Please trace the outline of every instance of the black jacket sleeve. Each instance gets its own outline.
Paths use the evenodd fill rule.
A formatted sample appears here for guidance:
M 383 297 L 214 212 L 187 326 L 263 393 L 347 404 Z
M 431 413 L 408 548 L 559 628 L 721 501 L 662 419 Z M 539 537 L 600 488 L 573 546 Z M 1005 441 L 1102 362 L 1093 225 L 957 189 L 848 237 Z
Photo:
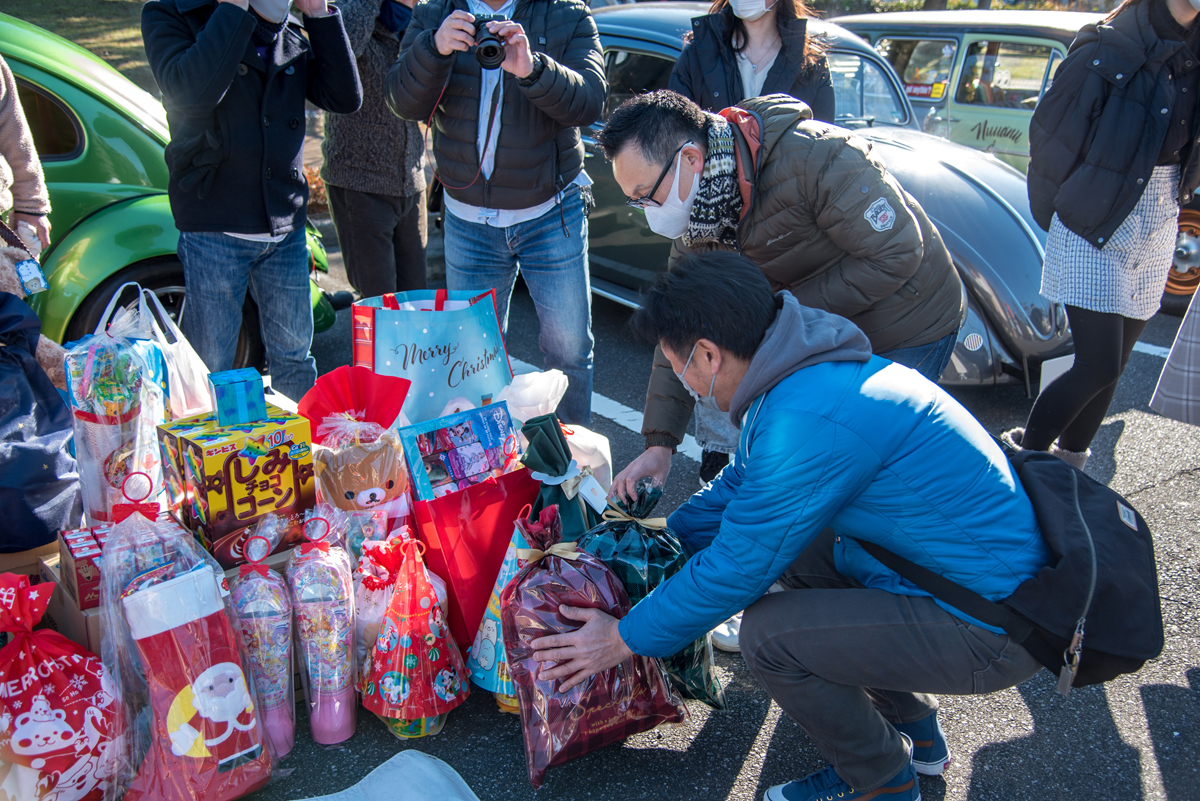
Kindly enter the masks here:
M 812 95 L 813 99 L 810 105 L 814 119 L 828 123 L 835 124 L 836 109 L 835 94 L 827 59 L 822 57 L 819 64 L 812 67 L 812 80 L 815 85 L 815 90 Z
M 323 17 L 304 17 L 304 24 L 310 44 L 307 69 L 307 99 L 320 108 L 334 113 L 349 114 L 356 112 L 362 104 L 362 89 L 357 70 L 356 61 L 336 6 L 330 6 L 330 13 Z
M 535 81 L 527 86 L 518 81 L 519 87 L 536 107 L 563 127 L 578 127 L 591 125 L 600 116 L 608 89 L 604 69 L 598 32 L 594 19 L 586 8 L 581 8 L 581 14 L 561 62 L 555 61 L 543 53 L 545 68 Z
M 1053 84 L 1037 105 L 1030 126 L 1030 162 L 1026 179 L 1032 214 L 1039 226 L 1048 231 L 1054 214 L 1057 196 L 1061 187 L 1086 157 L 1093 122 L 1101 113 L 1107 98 L 1109 82 L 1089 67 L 1100 41 L 1093 38 L 1080 46 L 1074 47 L 1055 73 Z M 1084 38 L 1088 29 L 1084 28 L 1079 39 Z
M 232 82 L 255 27 L 252 15 L 231 3 L 219 3 L 204 27 L 194 36 L 188 23 L 172 5 L 152 0 L 143 7 L 141 20 L 144 43 L 150 67 L 167 104 L 180 113 L 191 116 L 209 115 L 222 99 Z
M 402 39 L 400 56 L 390 70 L 386 79 L 385 94 L 389 108 L 398 116 L 405 119 L 423 122 L 429 118 L 452 70 L 457 52 L 442 56 L 434 43 L 434 35 L 449 12 L 448 5 L 438 2 L 421 2 L 416 5 L 413 17 Z
M 689 42 L 684 47 L 670 75 L 668 83 L 668 89 L 690 99 L 694 102 L 700 103 L 696 90 L 697 79 L 699 71 L 698 59 L 694 42 Z

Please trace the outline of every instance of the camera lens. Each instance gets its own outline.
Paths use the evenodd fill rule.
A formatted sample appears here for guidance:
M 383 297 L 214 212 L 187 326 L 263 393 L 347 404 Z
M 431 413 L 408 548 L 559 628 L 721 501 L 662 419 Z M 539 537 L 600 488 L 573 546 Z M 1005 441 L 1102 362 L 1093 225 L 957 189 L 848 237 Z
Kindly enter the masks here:
M 477 60 L 484 69 L 498 69 L 504 61 L 505 55 L 503 45 L 494 34 L 487 32 L 478 37 L 476 55 Z

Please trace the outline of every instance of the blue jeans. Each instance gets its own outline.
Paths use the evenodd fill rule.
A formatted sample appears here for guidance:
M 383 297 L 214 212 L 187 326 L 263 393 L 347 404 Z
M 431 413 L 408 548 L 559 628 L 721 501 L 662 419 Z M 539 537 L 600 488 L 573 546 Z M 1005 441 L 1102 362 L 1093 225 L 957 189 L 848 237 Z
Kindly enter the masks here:
M 496 291 L 497 309 L 503 332 L 507 338 L 509 303 L 519 269 L 535 304 L 540 325 L 539 346 L 544 355 L 546 369 L 559 369 L 567 375 L 570 384 L 557 412 L 561 422 L 590 425 L 594 339 L 591 332 L 590 285 L 587 250 L 588 226 L 580 191 L 574 186 L 567 188 L 563 202 L 537 219 L 502 228 L 469 222 L 447 213 L 444 222 L 444 247 L 448 290 Z
M 273 388 L 296 402 L 313 386 L 317 373 L 310 349 L 314 333 L 308 269 L 308 254 L 303 227 L 277 243 L 249 241 L 214 232 L 181 232 L 178 253 L 184 267 L 186 299 L 180 327 L 211 372 L 232 369 L 247 288 L 258 306 L 261 336 L 266 350 Z
M 890 350 L 876 355 L 915 370 L 936 384 L 949 363 L 957 341 L 958 332 L 955 331 L 936 341 L 918 346 Z

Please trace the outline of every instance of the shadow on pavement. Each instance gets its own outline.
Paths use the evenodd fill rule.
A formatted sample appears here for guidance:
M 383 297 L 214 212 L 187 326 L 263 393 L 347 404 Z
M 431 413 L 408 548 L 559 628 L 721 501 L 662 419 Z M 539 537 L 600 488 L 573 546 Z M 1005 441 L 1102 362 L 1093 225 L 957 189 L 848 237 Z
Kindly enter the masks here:
M 989 744 L 977 750 L 972 759 L 971 779 L 967 797 L 971 801 L 1014 801 L 1053 798 L 1060 795 L 1082 798 L 1134 800 L 1143 798 L 1140 758 L 1136 749 L 1123 742 L 1114 722 L 1107 697 L 1101 685 L 1074 690 L 1067 700 L 1055 693 L 1053 680 L 1048 671 L 1043 672 L 1018 687 L 1033 719 L 1033 734 L 1013 740 Z
M 1191 688 L 1164 684 L 1142 686 L 1140 690 L 1155 756 L 1168 801 L 1195 801 L 1200 798 L 1200 772 L 1195 755 L 1200 744 L 1200 668 L 1191 668 L 1186 674 Z

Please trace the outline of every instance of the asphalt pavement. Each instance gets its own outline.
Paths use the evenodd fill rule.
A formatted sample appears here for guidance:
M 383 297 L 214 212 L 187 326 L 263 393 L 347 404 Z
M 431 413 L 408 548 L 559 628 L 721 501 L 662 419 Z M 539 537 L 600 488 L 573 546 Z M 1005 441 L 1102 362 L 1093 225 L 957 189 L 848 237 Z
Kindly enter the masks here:
M 1162 357 L 1136 351 L 1096 441 L 1087 471 L 1134 502 L 1154 531 L 1167 639 L 1165 653 L 1138 673 L 1101 686 L 1075 690 L 1067 700 L 1055 693 L 1053 678 L 1046 671 L 1017 688 L 979 697 L 942 697 L 941 719 L 955 759 L 943 778 L 922 778 L 922 797 L 927 801 L 1045 801 L 1055 799 L 1200 801 L 1200 430 L 1160 417 L 1147 407 L 1163 362 Z M 729 711 L 717 712 L 689 701 L 690 721 L 643 734 L 551 770 L 540 792 L 529 785 L 518 717 L 499 712 L 489 693 L 476 690 L 437 736 L 404 742 L 395 738 L 369 713 L 359 707 L 357 735 L 340 746 L 325 748 L 312 743 L 302 708 L 298 714 L 297 748 L 280 767 L 289 773 L 252 797 L 261 801 L 307 798 L 342 791 L 401 749 L 413 748 L 440 758 L 457 770 L 481 799 L 622 800 L 759 799 L 768 786 L 798 778 L 824 765 L 814 745 L 750 677 L 740 656 L 717 653 L 718 673 L 726 688 Z M 599 297 L 593 301 L 596 394 L 635 411 L 642 408 L 653 348 L 632 338 L 624 327 L 631 311 Z M 1021 388 L 1007 387 L 955 391 L 954 395 L 994 434 L 1024 422 L 1031 405 Z M 507 343 L 511 355 L 540 367 L 537 318 L 531 301 L 519 284 L 513 300 Z M 350 312 L 341 311 L 336 326 L 316 337 L 313 350 L 322 373 L 350 362 Z M 697 463 L 680 453 L 674 460 L 668 487 L 657 512 L 670 513 L 697 488 Z M 617 471 L 642 451 L 641 436 L 612 420 L 595 415 L 592 428 L 609 437 Z M 1141 341 L 1169 349 L 1180 320 L 1159 314 L 1149 326 Z M 336 251 L 326 287 L 346 288 Z M 431 243 L 431 269 L 441 266 L 437 240 Z

